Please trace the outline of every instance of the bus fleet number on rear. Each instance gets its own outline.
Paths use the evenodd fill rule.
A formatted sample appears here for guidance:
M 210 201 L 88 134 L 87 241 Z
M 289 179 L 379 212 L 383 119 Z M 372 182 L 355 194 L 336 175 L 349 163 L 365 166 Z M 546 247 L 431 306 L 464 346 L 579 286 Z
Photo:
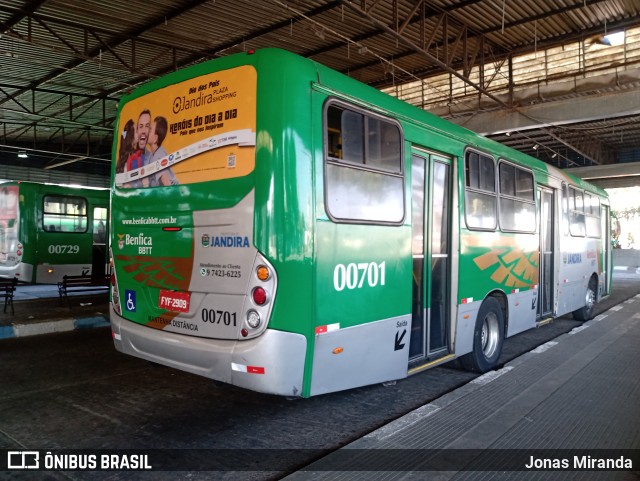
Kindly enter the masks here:
M 337 264 L 334 269 L 333 282 L 334 280 L 334 287 L 336 291 L 343 291 L 345 288 L 351 290 L 363 288 L 366 284 L 370 287 L 385 286 L 386 270 L 386 265 L 384 261 L 378 264 L 374 262 L 366 263 L 350 263 L 346 265 L 342 264 Z

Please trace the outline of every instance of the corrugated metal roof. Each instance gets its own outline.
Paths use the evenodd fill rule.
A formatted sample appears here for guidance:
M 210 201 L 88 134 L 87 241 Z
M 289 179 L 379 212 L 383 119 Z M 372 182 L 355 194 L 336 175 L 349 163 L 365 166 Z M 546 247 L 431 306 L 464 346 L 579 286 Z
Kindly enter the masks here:
M 640 3 L 635 0 L 535 0 L 524 2 L 509 0 L 369 0 L 351 1 L 241 0 L 139 1 L 57 0 L 41 1 L 2 0 L 0 10 L 0 163 L 16 164 L 15 151 L 23 148 L 32 153 L 25 165 L 39 168 L 83 158 L 61 167 L 106 175 L 110 156 L 117 100 L 128 90 L 152 78 L 196 62 L 253 48 L 280 47 L 313 59 L 378 88 L 384 88 L 410 102 L 428 109 L 457 106 L 456 117 L 464 116 L 462 108 L 472 100 L 467 116 L 478 110 L 513 109 L 532 101 L 529 92 L 556 82 L 594 80 L 592 89 L 565 89 L 564 98 L 576 98 L 624 89 L 640 90 L 635 74 L 640 60 Z M 496 138 L 539 156 L 548 151 L 547 162 L 558 163 L 557 158 L 579 165 L 615 159 L 618 152 L 628 152 L 639 147 L 640 129 L 635 115 L 624 118 L 603 118 L 573 126 L 554 127 L 550 137 L 547 129 L 497 134 Z M 630 33 L 623 47 L 602 47 L 603 35 L 621 29 Z M 457 77 L 461 76 L 482 87 L 484 94 L 480 96 L 474 87 Z M 558 100 L 561 91 L 547 99 L 533 95 L 535 102 Z M 598 142 L 585 156 L 585 133 L 592 144 Z M 546 148 L 530 151 L 531 139 Z M 607 74 L 623 80 L 604 83 Z M 508 96 L 499 103 L 493 96 Z M 514 138 L 527 139 L 519 145 Z

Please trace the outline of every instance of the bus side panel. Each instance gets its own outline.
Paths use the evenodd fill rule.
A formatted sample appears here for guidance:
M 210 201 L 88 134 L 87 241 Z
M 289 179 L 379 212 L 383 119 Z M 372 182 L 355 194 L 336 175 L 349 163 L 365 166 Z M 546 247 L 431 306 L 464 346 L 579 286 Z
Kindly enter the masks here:
M 411 325 L 411 314 L 363 324 L 316 335 L 315 340 L 315 351 L 311 384 L 311 396 L 337 391 L 403 378 L 407 376 L 409 333 L 407 326 Z
M 411 317 L 411 286 L 412 272 L 409 227 L 338 224 L 322 219 L 317 225 L 316 318 L 315 347 L 311 385 L 311 395 L 406 377 L 407 373 Z
M 61 282 L 64 275 L 90 275 L 92 269 L 93 233 L 92 222 L 93 208 L 96 204 L 96 197 L 90 192 L 86 192 L 54 186 L 37 187 L 35 202 L 30 210 L 34 213 L 30 227 L 33 231 L 35 238 L 29 245 L 36 250 L 37 259 L 34 265 L 35 269 L 35 276 L 33 282 L 47 284 Z M 43 223 L 43 209 L 45 197 L 59 198 L 67 195 L 71 197 L 76 197 L 84 200 L 86 225 L 84 229 L 76 232 L 68 231 L 49 231 Z
M 317 119 L 311 114 L 315 100 L 310 86 L 317 75 L 314 64 L 289 56 L 272 57 L 268 52 L 263 52 L 256 66 L 258 74 L 257 132 L 254 235 L 256 248 L 271 262 L 278 276 L 278 290 L 268 328 L 304 335 L 306 339 L 304 359 L 299 361 L 304 369 L 303 396 L 308 397 L 311 367 L 313 330 L 313 271 L 315 234 L 314 164 L 313 149 L 315 145 L 314 131 Z
M 472 302 L 458 305 L 455 329 L 455 354 L 457 358 L 468 353 L 473 350 L 473 342 L 475 325 L 478 312 L 480 308 L 481 302 Z
M 35 245 L 39 258 L 35 267 L 36 271 L 35 282 L 42 283 L 55 283 L 61 281 L 64 275 L 90 275 L 91 269 L 92 238 L 89 231 L 82 233 L 47 232 L 42 230 L 37 225 L 37 241 Z
M 474 309 L 479 309 L 480 305 L 487 295 L 497 291 L 507 299 L 507 310 L 505 320 L 507 324 L 507 337 L 535 326 L 539 275 L 539 237 L 537 232 L 532 234 L 510 234 L 498 232 L 483 232 L 464 229 L 461 233 L 460 276 L 459 285 L 459 305 L 467 305 L 464 310 L 471 308 L 470 304 L 477 304 Z M 465 328 L 460 328 L 457 333 L 468 332 Z M 456 347 L 456 355 L 462 353 Z M 460 222 L 464 222 L 463 214 Z M 475 316 L 471 321 L 475 324 Z
M 53 184 L 40 184 L 28 182 L 2 184 L 17 190 L 17 223 L 15 219 L 16 211 L 12 207 L 12 219 L 8 236 L 0 241 L 0 261 L 10 261 L 0 267 L 0 275 L 7 277 L 16 276 L 21 282 L 53 283 L 61 281 L 64 274 L 91 274 L 94 244 L 92 219 L 94 206 L 107 207 L 109 194 L 107 190 L 85 189 Z M 48 230 L 43 227 L 43 202 L 46 195 L 62 198 L 67 197 L 77 197 L 86 200 L 86 214 L 83 219 L 86 223 L 86 231 L 66 232 Z M 0 219 L 7 224 L 8 219 Z
M 572 312 L 584 306 L 586 293 L 591 276 L 600 272 L 598 254 L 600 250 L 598 245 L 600 241 L 594 238 L 576 237 L 567 235 L 562 238 L 559 273 L 559 281 L 558 316 Z M 598 275 L 599 282 L 602 281 Z

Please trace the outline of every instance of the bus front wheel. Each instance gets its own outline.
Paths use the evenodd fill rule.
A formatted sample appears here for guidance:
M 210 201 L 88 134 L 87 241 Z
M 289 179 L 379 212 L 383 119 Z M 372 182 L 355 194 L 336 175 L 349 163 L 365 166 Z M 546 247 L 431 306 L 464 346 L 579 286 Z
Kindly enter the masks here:
M 497 364 L 501 354 L 504 337 L 504 315 L 499 301 L 492 297 L 488 297 L 482 304 L 479 310 L 474 331 L 473 346 L 473 350 L 468 354 L 461 357 L 460 362 L 465 369 L 473 372 L 484 373 L 494 368 Z
M 596 292 L 597 286 L 597 282 L 596 278 L 592 276 L 590 280 L 586 291 L 585 298 L 585 305 L 579 309 L 573 311 L 573 316 L 575 320 L 583 322 L 590 320 L 594 314 L 597 296 Z

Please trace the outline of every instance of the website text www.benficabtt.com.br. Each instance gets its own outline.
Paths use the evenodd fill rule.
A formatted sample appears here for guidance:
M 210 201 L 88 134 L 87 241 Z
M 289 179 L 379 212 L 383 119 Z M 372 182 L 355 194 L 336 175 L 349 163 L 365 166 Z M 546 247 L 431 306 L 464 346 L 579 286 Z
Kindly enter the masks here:
M 150 216 L 152 217 L 140 217 L 129 219 L 123 219 L 123 225 L 147 225 L 170 224 L 174 224 L 178 221 L 175 217 L 171 216 L 163 218 L 156 217 Z

